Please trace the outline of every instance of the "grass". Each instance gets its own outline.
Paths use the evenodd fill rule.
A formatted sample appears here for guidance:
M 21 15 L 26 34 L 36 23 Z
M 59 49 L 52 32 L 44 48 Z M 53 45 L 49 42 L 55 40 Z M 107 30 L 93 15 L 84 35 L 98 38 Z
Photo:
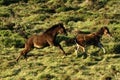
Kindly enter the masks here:
M 116 80 L 120 78 L 120 74 L 119 72 L 115 73 L 113 72 L 112 68 L 115 68 L 116 72 L 120 70 L 120 66 L 118 63 L 120 60 L 119 58 L 120 56 L 119 54 L 102 54 L 104 53 L 100 52 L 101 55 L 97 56 L 98 55 L 93 55 L 90 53 L 88 53 L 92 55 L 87 58 L 88 59 L 82 59 L 82 57 L 76 57 L 74 52 L 67 56 L 63 57 L 62 53 L 61 55 L 58 49 L 54 47 L 46 47 L 47 48 L 41 49 L 35 49 L 28 54 L 33 56 L 29 56 L 28 60 L 26 61 L 23 59 L 22 59 L 17 63 L 16 64 L 15 59 L 18 54 L 15 54 L 19 52 L 22 51 L 17 49 L 15 50 L 14 48 L 8 49 L 4 49 L 4 50 L 0 57 L 2 63 L 0 63 L 1 72 L 0 74 L 1 79 L 9 79 L 7 80 L 16 79 L 40 79 L 61 80 L 77 80 L 81 79 L 86 80 L 90 79 L 95 80 L 100 79 L 104 77 L 108 76 L 112 78 L 112 80 Z M 65 50 L 66 51 L 71 47 L 66 47 Z M 45 54 L 43 55 L 38 55 L 40 54 Z M 49 48 L 51 49 L 49 50 L 48 48 Z M 52 49 L 52 53 L 51 51 Z M 90 49 L 89 51 L 91 51 Z
M 119 80 L 120 78 L 120 66 L 119 61 L 120 63 L 120 37 L 119 33 L 120 29 L 119 12 L 119 1 L 107 0 L 100 0 L 99 2 L 95 2 L 95 4 L 89 8 L 89 6 L 83 1 L 85 0 L 78 1 L 80 0 L 70 0 L 56 1 L 52 0 L 46 1 L 36 0 L 38 1 L 32 0 L 28 0 L 28 2 L 22 1 L 24 2 L 18 1 L 14 3 L 12 0 L 7 4 L 5 5 L 6 1 L 4 4 L 1 1 L 0 10 L 0 52 L 0 80 L 107 80 L 111 78 L 113 80 Z M 63 22 L 66 29 L 67 29 L 68 35 L 69 36 L 58 35 L 57 40 L 62 46 L 65 51 L 65 52 L 69 55 L 65 56 L 60 52 L 59 48 L 53 47 L 46 47 L 42 49 L 34 49 L 30 52 L 28 54 L 28 58 L 26 62 L 22 57 L 18 63 L 15 60 L 18 55 L 23 49 L 24 44 L 26 39 L 25 39 L 23 35 L 20 35 L 20 31 L 23 31 L 28 37 L 32 35 L 41 33 L 53 25 L 59 23 L 59 22 Z M 99 52 L 99 48 L 91 46 L 87 47 L 87 49 L 89 56 L 85 59 L 82 58 L 84 57 L 76 57 L 75 49 L 76 45 L 72 40 L 73 40 L 76 34 L 75 31 L 84 31 L 89 33 L 91 32 L 95 32 L 101 27 L 106 25 L 109 29 L 112 34 L 113 38 L 107 38 L 105 35 L 101 40 L 107 52 L 104 54 L 101 49 Z M 10 24 L 16 24 L 11 26 Z M 81 51 L 79 51 L 79 54 L 81 54 Z

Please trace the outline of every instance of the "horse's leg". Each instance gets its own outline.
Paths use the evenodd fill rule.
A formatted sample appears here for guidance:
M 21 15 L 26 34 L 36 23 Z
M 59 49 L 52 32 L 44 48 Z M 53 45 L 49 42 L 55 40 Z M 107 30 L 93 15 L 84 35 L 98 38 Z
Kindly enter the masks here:
M 78 43 L 76 46 L 77 47 L 75 51 L 76 55 L 77 58 L 78 56 L 78 51 L 80 47 Z
M 22 55 L 24 55 L 24 58 L 27 62 L 27 54 L 31 49 L 32 48 L 28 48 L 24 51 L 26 52 Z
M 80 46 L 81 49 L 83 53 L 82 56 L 83 54 L 83 59 L 87 58 L 87 56 L 88 56 L 84 47 L 82 46 Z
M 26 44 L 24 49 L 20 54 L 20 56 L 19 54 L 16 60 L 17 61 L 18 61 L 20 57 L 24 55 L 24 57 L 27 61 L 27 53 L 32 49 L 29 47 L 27 47 Z
M 50 46 L 55 46 L 55 44 L 54 44 L 52 39 L 48 39 L 47 41 Z
M 55 46 L 59 48 L 62 52 L 62 53 L 66 55 L 65 52 L 59 43 L 55 42 L 55 40 L 51 39 L 47 40 L 47 41 L 50 46 Z
M 58 47 L 62 52 L 65 56 L 66 54 L 65 52 L 59 43 L 55 43 L 54 46 Z
M 98 47 L 103 50 L 103 53 L 107 53 L 106 52 L 102 44 L 103 43 L 98 43 Z
M 57 46 L 58 47 L 61 49 L 62 53 L 66 55 L 65 51 L 63 49 L 59 43 Z
M 84 47 L 82 46 L 79 47 L 81 48 L 82 52 L 86 53 L 86 51 Z
M 16 59 L 17 63 L 19 59 L 23 54 L 23 50 L 18 56 Z

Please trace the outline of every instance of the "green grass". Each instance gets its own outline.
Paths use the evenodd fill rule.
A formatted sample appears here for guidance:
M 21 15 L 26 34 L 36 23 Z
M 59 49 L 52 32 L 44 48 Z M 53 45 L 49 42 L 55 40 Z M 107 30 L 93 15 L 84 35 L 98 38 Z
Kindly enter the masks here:
M 112 78 L 112 80 L 119 80 L 120 78 L 120 63 L 119 65 L 120 59 L 120 37 L 119 33 L 120 29 L 119 10 L 120 6 L 119 5 L 120 1 L 116 0 L 117 1 L 109 0 L 101 0 L 92 5 L 91 8 L 85 3 L 84 4 L 84 0 L 78 1 L 80 0 L 62 0 L 64 1 L 55 0 L 43 1 L 39 0 L 35 1 L 36 0 L 28 0 L 27 4 L 26 2 L 16 1 L 15 3 L 11 0 L 8 4 L 3 0 L 5 2 L 0 2 L 0 37 L 0 80 L 107 80 L 107 78 Z M 69 36 L 58 35 L 57 40 L 61 45 L 65 51 L 65 52 L 69 55 L 65 56 L 60 52 L 59 48 L 53 47 L 46 47 L 42 49 L 34 49 L 30 52 L 28 54 L 28 58 L 26 62 L 22 57 L 17 64 L 15 60 L 16 58 L 23 49 L 25 41 L 26 40 L 23 35 L 20 35 L 20 31 L 24 31 L 25 33 L 28 37 L 35 34 L 40 34 L 53 25 L 59 23 L 59 22 L 63 22 L 66 29 L 67 29 L 68 35 Z M 109 28 L 113 38 L 109 38 L 105 36 L 102 37 L 101 41 L 103 44 L 107 52 L 105 53 L 104 54 L 102 50 L 99 51 L 98 52 L 99 48 L 91 46 L 87 47 L 87 51 L 90 56 L 89 56 L 85 59 L 82 58 L 84 57 L 76 57 L 75 49 L 77 45 L 73 42 L 68 42 L 71 40 L 75 37 L 76 33 L 75 31 L 95 32 L 101 27 L 105 25 L 109 27 L 107 28 Z M 16 23 L 15 24 L 14 26 L 9 25 L 12 23 Z M 78 54 L 82 54 L 81 50 Z
M 5 48 L 4 51 L 2 51 L 0 58 L 2 63 L 0 63 L 0 67 L 1 71 L 0 75 L 1 79 L 9 79 L 7 80 L 16 79 L 37 79 L 44 79 L 59 80 L 63 80 L 68 79 L 72 80 L 76 79 L 77 80 L 81 79 L 86 80 L 90 79 L 95 80 L 103 78 L 108 76 L 112 78 L 112 80 L 115 80 L 120 78 L 120 73 L 114 73 L 113 70 L 114 67 L 116 71 L 120 71 L 120 67 L 119 63 L 120 59 L 119 60 L 120 54 L 110 53 L 105 54 L 101 51 L 95 55 L 90 52 L 92 52 L 98 49 L 88 48 L 91 50 L 88 50 L 91 55 L 86 59 L 81 58 L 83 57 L 76 57 L 75 53 L 74 52 L 74 48 L 70 47 L 66 47 L 64 48 L 67 53 L 68 49 L 73 49 L 70 55 L 64 56 L 60 53 L 58 48 L 54 47 L 47 47 L 43 49 L 35 49 L 28 54 L 29 55 L 34 55 L 28 57 L 27 61 L 21 58 L 19 62 L 17 63 L 16 64 L 15 59 L 18 54 L 22 49 L 9 48 Z M 40 55 L 45 54 L 42 56 Z

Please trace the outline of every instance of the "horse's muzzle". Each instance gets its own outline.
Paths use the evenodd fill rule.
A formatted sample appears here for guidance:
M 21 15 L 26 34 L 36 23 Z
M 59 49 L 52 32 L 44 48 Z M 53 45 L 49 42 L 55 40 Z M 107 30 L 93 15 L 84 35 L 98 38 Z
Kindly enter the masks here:
M 113 39 L 113 36 L 111 34 L 107 34 L 108 37 L 112 39 Z
M 65 36 L 69 35 L 66 33 L 65 33 L 64 32 Z

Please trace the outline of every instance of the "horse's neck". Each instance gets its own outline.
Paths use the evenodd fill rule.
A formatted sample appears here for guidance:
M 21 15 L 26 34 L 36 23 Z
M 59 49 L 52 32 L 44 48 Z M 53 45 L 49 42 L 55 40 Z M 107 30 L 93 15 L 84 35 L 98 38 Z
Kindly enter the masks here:
M 94 34 L 99 38 L 101 38 L 103 36 L 103 32 L 99 30 L 99 31 Z
M 47 34 L 49 34 L 53 36 L 57 36 L 58 32 L 58 30 L 57 29 L 53 29 L 53 30 L 47 32 Z

